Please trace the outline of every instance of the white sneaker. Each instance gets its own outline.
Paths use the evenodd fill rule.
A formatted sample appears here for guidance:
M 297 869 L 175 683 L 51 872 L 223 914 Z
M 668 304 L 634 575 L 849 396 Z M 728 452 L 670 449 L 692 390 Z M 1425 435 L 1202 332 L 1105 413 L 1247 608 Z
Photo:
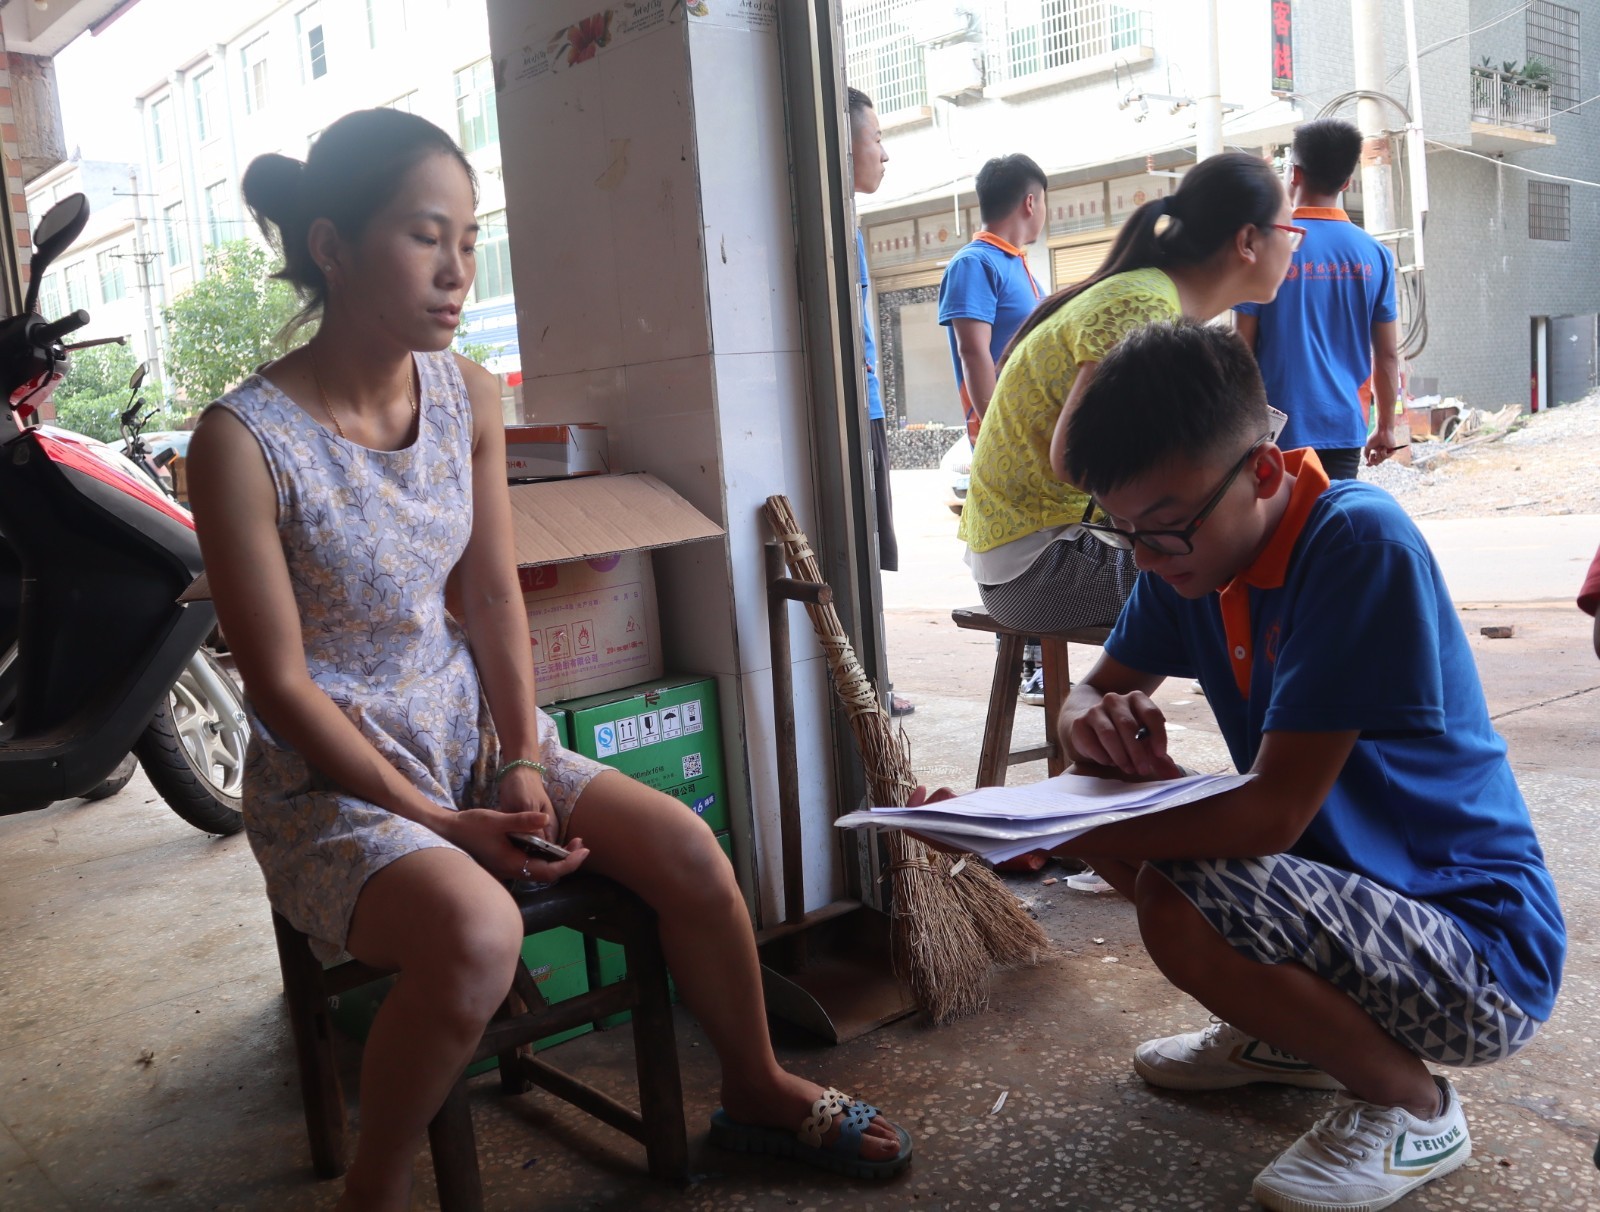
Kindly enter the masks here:
M 1019 689 L 1019 701 L 1025 704 L 1036 706 L 1043 706 L 1045 702 L 1042 668 L 1036 668 L 1032 675 L 1024 680 Z
M 1254 1083 L 1276 1083 L 1315 1089 L 1334 1090 L 1343 1088 L 1333 1077 L 1305 1062 L 1218 1020 L 1202 1031 L 1147 1041 L 1136 1049 L 1133 1067 L 1144 1080 L 1158 1087 L 1181 1090 L 1218 1090 Z
M 1432 1120 L 1423 1120 L 1398 1107 L 1383 1107 L 1342 1095 L 1337 1109 L 1321 1118 L 1314 1127 L 1264 1169 L 1252 1185 L 1253 1198 L 1275 1212 L 1378 1212 L 1424 1183 L 1458 1168 L 1471 1157 L 1470 1133 L 1458 1100 L 1448 1081 L 1434 1077 L 1446 1100 L 1445 1111 Z

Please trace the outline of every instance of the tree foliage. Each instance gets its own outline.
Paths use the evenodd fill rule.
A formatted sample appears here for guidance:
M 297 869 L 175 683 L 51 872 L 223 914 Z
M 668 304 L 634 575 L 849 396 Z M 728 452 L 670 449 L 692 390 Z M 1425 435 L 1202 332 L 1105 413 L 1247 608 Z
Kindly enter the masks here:
M 57 426 L 104 441 L 113 441 L 120 437 L 119 415 L 129 405 L 128 381 L 137 366 L 133 353 L 124 346 L 113 344 L 82 350 L 72 355 L 69 369 L 53 395 Z
M 285 352 L 278 334 L 300 306 L 290 286 L 272 279 L 273 255 L 253 241 L 239 240 L 218 245 L 207 253 L 205 276 L 164 312 L 169 334 L 167 369 L 181 396 L 197 406 L 215 399 L 250 373 L 256 366 Z

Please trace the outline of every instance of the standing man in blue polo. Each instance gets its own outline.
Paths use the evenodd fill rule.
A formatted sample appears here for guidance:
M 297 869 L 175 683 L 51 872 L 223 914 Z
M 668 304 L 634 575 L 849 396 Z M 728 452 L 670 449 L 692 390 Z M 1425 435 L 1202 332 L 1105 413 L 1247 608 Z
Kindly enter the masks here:
M 1281 449 L 1313 448 L 1331 479 L 1356 479 L 1364 450 L 1367 465 L 1378 465 L 1395 451 L 1394 410 L 1400 385 L 1394 264 L 1390 251 L 1352 222 L 1338 203 L 1359 164 L 1362 138 L 1357 126 L 1330 117 L 1303 124 L 1295 130 L 1289 191 L 1294 222 L 1306 232 L 1273 304 L 1245 304 L 1235 309 L 1236 330 L 1256 355 L 1271 405 L 1289 414 L 1277 444 Z M 1370 375 L 1376 424 L 1369 438 L 1360 403 L 1360 390 Z
M 870 310 L 871 290 L 864 238 L 858 226 L 856 237 L 864 361 L 881 570 L 898 571 L 898 547 L 894 527 L 884 406 L 877 368 L 877 348 Z M 880 124 L 870 97 L 852 86 L 847 91 L 851 138 L 851 160 L 854 192 L 871 195 L 881 186 L 889 156 L 882 143 Z M 915 708 L 903 695 L 889 694 L 889 713 L 896 716 L 910 714 Z
M 1013 154 L 989 160 L 978 172 L 975 183 L 982 226 L 973 240 L 954 255 L 945 270 L 939 289 L 939 322 L 948 330 L 956 381 L 969 436 L 974 443 L 995 386 L 999 361 L 1009 342 L 1040 300 L 1041 292 L 1027 264 L 1025 248 L 1037 240 L 1046 223 L 1046 178 L 1041 168 L 1027 155 Z
M 1027 155 L 1013 154 L 986 161 L 975 180 L 982 229 L 952 257 L 942 277 L 939 294 L 939 321 L 948 331 L 956 382 L 970 443 L 975 444 L 997 380 L 999 363 L 1013 336 L 1041 300 L 1041 291 L 1027 264 L 1025 248 L 1037 240 L 1047 220 L 1047 182 L 1042 169 Z M 1044 693 L 1038 641 L 1029 639 L 1019 695 L 1022 702 L 1043 707 Z

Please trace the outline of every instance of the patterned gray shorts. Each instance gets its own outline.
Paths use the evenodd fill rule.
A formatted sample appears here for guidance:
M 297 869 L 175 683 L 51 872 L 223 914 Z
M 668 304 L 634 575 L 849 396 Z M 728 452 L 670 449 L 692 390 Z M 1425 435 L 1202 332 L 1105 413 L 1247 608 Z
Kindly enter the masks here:
M 1542 1024 L 1525 1013 L 1498 984 L 1453 919 L 1425 902 L 1410 900 L 1362 876 L 1286 854 L 1248 859 L 1151 862 L 1238 952 L 1262 964 L 1298 962 L 1354 998 L 1394 1039 L 1424 1058 L 1443 1065 L 1469 1067 L 1506 1059 L 1530 1041 Z
M 1138 572 L 1131 552 L 1111 547 L 1084 532 L 1074 538 L 1052 541 L 1028 569 L 1016 578 L 1001 585 L 978 585 L 984 609 L 1000 624 L 1039 635 L 1114 623 L 1133 588 Z

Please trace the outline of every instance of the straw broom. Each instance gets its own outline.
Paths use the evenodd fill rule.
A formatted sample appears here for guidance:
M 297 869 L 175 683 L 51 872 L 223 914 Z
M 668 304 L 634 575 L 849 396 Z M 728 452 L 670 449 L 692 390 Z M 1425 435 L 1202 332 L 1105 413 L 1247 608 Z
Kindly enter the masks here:
M 985 1008 L 988 999 L 987 970 L 992 960 L 1003 964 L 1032 963 L 1051 950 L 1047 937 L 993 872 L 980 862 L 950 859 L 897 829 L 888 833 L 893 895 L 892 923 L 896 969 L 910 984 L 915 1001 L 940 1025 Z M 805 605 L 827 658 L 832 679 L 861 752 L 873 804 L 880 806 L 903 806 L 917 786 L 903 730 L 893 725 L 859 662 L 833 605 Z M 793 576 L 801 580 L 824 583 L 816 557 L 785 496 L 770 497 L 765 508 Z

